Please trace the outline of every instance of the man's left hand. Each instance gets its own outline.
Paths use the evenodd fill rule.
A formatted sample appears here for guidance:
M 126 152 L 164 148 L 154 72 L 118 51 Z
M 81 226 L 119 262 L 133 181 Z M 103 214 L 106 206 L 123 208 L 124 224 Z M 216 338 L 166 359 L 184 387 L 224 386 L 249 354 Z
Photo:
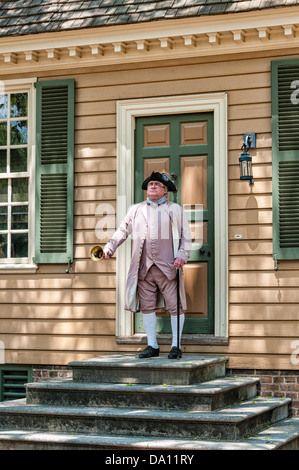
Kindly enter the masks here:
M 180 259 L 179 257 L 175 259 L 174 262 L 174 266 L 178 269 L 180 269 L 185 263 L 185 262 L 181 257 Z

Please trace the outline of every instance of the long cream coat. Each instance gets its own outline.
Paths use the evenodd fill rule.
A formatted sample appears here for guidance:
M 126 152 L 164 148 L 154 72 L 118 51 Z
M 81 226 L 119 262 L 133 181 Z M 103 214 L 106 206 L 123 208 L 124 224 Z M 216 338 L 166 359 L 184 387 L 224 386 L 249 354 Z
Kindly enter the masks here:
M 126 311 L 139 312 L 139 301 L 137 291 L 139 265 L 144 242 L 148 230 L 147 219 L 146 200 L 131 207 L 123 221 L 108 243 L 106 244 L 104 249 L 108 248 L 113 254 L 116 250 L 130 235 L 133 239 L 132 256 L 130 267 L 127 280 L 126 299 Z M 188 222 L 182 207 L 175 203 L 166 200 L 166 208 L 171 219 L 172 235 L 173 240 L 174 258 L 180 257 L 186 261 L 189 259 L 191 250 L 191 235 Z M 187 309 L 185 291 L 183 279 L 183 272 L 181 268 L 180 273 L 180 298 L 183 310 Z M 158 296 L 156 308 L 165 308 L 165 303 L 162 294 Z

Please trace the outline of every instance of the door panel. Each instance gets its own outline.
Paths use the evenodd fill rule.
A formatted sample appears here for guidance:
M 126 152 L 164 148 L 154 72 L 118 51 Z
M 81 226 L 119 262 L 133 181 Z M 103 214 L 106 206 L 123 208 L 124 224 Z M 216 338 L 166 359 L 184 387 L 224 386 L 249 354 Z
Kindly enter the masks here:
M 196 205 L 202 205 L 203 209 L 207 209 L 207 156 L 181 157 L 181 206 L 190 205 L 194 207 Z
M 192 250 L 190 260 L 183 268 L 187 302 L 187 310 L 183 334 L 212 334 L 214 330 L 214 180 L 213 157 L 213 113 L 208 113 L 149 117 L 136 119 L 135 144 L 135 203 L 144 200 L 145 194 L 141 189 L 142 181 L 154 171 L 167 172 L 175 183 L 178 189 L 178 193 L 169 193 L 169 199 L 183 206 L 189 222 L 192 235 Z M 160 310 L 157 314 L 157 332 L 162 333 L 171 333 L 170 323 L 167 312 Z M 141 314 L 135 314 L 135 332 L 143 331 L 142 319 Z
M 208 316 L 208 300 L 207 295 L 208 289 L 207 282 L 208 278 L 207 273 L 207 263 L 191 263 L 184 266 L 184 277 L 186 293 L 187 300 L 188 310 L 186 317 L 193 317 L 197 316 L 206 317 Z
M 181 124 L 181 145 L 202 144 L 207 144 L 207 122 L 188 122 Z
M 144 126 L 144 146 L 145 148 L 149 147 L 168 146 L 169 146 L 169 142 L 170 128 L 169 124 L 162 124 L 160 125 L 154 125 Z
M 144 172 L 145 178 L 150 175 L 154 171 L 160 172 L 161 173 L 165 172 L 169 174 L 169 158 L 165 157 L 164 158 L 146 159 L 144 159 Z

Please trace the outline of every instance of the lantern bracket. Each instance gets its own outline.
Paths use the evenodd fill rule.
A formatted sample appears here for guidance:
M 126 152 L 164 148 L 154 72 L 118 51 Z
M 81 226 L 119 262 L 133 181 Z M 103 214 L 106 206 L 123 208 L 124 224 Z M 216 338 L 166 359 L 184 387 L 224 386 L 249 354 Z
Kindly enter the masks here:
M 256 133 L 247 133 L 245 134 L 244 135 L 244 144 L 243 144 L 246 148 L 247 149 L 252 148 L 256 148 Z

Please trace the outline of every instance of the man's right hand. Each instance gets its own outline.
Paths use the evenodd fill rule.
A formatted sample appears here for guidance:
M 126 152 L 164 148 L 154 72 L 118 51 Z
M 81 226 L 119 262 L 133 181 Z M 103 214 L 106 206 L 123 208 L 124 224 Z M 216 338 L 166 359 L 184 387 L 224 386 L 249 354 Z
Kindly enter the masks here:
M 111 256 L 109 250 L 104 250 L 104 257 L 102 258 L 106 259 L 109 259 Z

